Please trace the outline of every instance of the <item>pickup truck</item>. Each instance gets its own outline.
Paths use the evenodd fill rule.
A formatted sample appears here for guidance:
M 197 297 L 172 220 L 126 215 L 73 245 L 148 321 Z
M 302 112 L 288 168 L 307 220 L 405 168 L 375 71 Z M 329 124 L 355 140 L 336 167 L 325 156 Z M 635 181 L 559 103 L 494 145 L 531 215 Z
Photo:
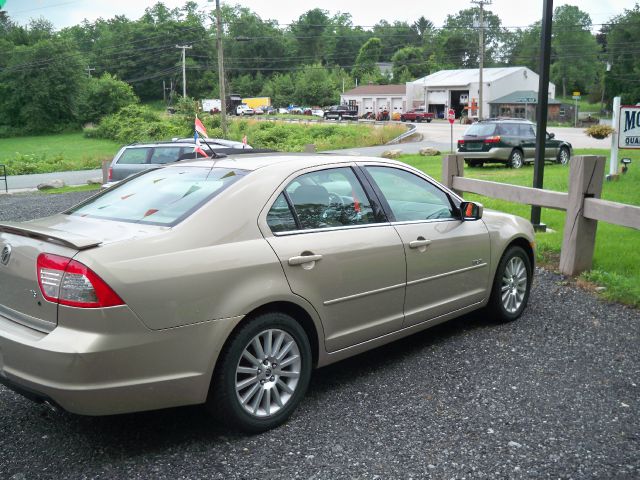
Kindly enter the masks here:
M 358 112 L 357 108 L 351 107 L 347 105 L 338 105 L 336 106 L 332 106 L 328 110 L 324 112 L 324 119 L 335 119 L 340 120 L 345 119 L 358 120 Z
M 245 104 L 241 104 L 236 107 L 236 115 L 240 116 L 249 115 L 253 115 L 255 114 L 254 110 L 247 105 Z
M 429 112 L 425 112 L 425 110 L 420 108 L 410 110 L 402 114 L 400 118 L 402 122 L 410 121 L 419 123 L 424 122 L 430 123 L 434 119 L 434 114 Z

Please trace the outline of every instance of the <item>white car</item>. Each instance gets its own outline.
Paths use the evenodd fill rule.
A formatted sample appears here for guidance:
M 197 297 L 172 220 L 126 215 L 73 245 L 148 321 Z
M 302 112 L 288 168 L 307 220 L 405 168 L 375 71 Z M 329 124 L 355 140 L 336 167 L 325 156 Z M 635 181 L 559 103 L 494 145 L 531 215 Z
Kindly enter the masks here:
M 320 109 L 312 109 L 312 114 L 313 116 L 317 116 L 323 118 L 324 118 L 324 110 Z
M 241 104 L 236 107 L 236 114 L 240 116 L 249 115 L 253 115 L 255 114 L 254 110 L 247 105 L 245 104 Z

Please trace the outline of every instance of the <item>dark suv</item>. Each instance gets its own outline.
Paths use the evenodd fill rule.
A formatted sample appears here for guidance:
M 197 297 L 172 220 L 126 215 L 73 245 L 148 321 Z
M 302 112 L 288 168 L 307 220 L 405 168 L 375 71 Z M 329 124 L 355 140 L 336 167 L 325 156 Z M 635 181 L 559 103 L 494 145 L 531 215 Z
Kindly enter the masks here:
M 462 139 L 458 140 L 458 153 L 464 156 L 466 164 L 472 167 L 481 166 L 485 163 L 502 163 L 514 168 L 521 168 L 523 164 L 533 162 L 535 158 L 535 126 L 531 121 L 515 119 L 490 119 L 473 124 L 466 130 Z M 572 147 L 570 143 L 556 139 L 554 134 L 546 133 L 545 159 L 554 161 L 563 165 L 568 163 L 572 154 Z

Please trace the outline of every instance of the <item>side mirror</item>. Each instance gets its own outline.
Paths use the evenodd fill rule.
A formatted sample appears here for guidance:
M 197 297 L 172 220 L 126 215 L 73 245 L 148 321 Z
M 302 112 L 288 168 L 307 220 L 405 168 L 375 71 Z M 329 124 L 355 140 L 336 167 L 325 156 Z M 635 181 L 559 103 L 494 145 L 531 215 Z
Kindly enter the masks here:
M 556 138 L 555 137 L 555 133 L 547 133 L 547 137 L 550 139 Z
M 479 203 L 473 202 L 465 202 L 460 203 L 461 219 L 464 221 L 472 221 L 481 220 L 483 213 L 483 205 Z

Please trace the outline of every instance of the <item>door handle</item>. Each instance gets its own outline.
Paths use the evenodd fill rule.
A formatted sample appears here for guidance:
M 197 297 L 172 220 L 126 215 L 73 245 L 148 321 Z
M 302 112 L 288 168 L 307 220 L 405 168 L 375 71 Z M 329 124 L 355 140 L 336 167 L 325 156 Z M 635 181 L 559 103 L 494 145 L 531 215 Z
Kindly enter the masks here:
M 318 261 L 322 259 L 322 255 L 317 255 L 314 254 L 310 255 L 305 255 L 295 256 L 288 259 L 288 264 L 291 266 L 302 265 L 304 264 Z
M 410 248 L 415 249 L 428 246 L 431 242 L 431 240 L 424 239 L 423 237 L 418 237 L 418 239 L 413 241 L 409 242 L 409 246 Z

